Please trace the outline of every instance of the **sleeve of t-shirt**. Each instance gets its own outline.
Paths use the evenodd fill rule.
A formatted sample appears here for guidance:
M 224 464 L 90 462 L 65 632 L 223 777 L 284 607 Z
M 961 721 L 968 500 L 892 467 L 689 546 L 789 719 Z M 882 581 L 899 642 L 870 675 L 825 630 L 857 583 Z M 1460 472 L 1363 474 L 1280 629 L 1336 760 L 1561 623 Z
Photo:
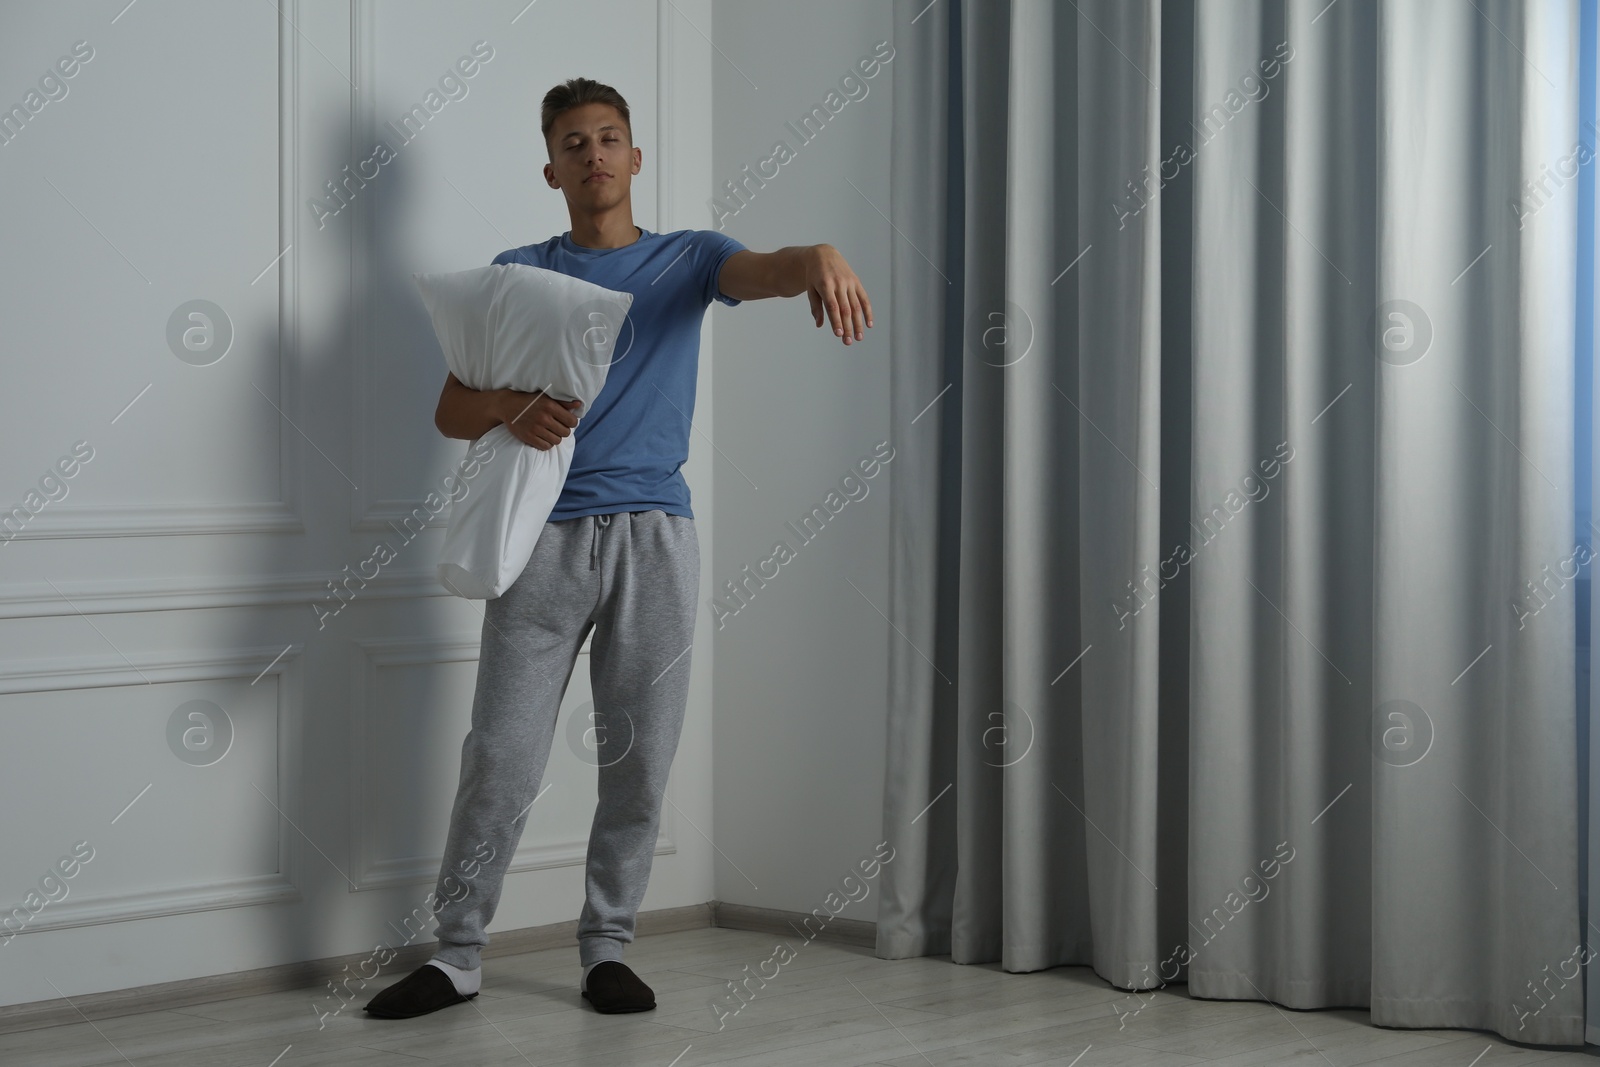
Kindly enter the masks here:
M 517 249 L 509 249 L 497 255 L 492 261 L 490 265 L 501 265 L 516 262 L 516 258 Z
M 720 231 L 714 230 L 696 230 L 694 241 L 695 254 L 703 277 L 702 305 L 708 307 L 714 298 L 729 306 L 737 306 L 741 301 L 723 294 L 718 287 L 718 277 L 723 265 L 730 256 L 746 247 L 736 239 Z

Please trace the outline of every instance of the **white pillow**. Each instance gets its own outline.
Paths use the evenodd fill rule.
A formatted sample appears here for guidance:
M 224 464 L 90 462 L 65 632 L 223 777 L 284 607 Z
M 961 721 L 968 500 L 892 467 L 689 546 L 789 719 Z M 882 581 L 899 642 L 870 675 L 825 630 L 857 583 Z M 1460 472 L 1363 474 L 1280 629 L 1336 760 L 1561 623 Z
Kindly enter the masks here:
M 557 399 L 583 401 L 574 414 L 582 418 L 605 383 L 613 343 L 633 302 L 633 294 L 615 291 L 557 272 L 521 264 L 500 264 L 453 273 L 413 274 L 451 372 L 466 386 L 480 390 L 508 388 L 526 392 L 545 391 Z M 483 439 L 495 449 L 491 459 L 467 485 L 466 495 L 452 504 L 437 571 L 440 582 L 454 594 L 471 599 L 492 599 L 501 595 L 521 574 L 568 476 L 575 439 L 571 433 L 546 451 L 521 443 L 504 424 L 497 424 Z

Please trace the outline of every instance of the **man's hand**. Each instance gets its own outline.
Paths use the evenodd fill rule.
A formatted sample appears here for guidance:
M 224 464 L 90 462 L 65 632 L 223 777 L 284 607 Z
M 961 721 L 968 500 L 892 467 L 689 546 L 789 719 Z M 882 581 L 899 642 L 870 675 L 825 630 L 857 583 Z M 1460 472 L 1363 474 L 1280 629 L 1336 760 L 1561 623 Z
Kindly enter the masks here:
M 582 404 L 580 400 L 560 401 L 542 392 L 529 393 L 508 389 L 495 390 L 490 412 L 497 420 L 504 423 L 515 437 L 526 445 L 542 450 L 552 448 L 563 438 L 569 435 L 578 422 L 578 416 L 572 412 Z
M 841 336 L 847 346 L 864 338 L 864 328 L 873 326 L 870 301 L 860 280 L 837 249 L 827 243 L 808 247 L 804 260 L 804 282 L 816 327 L 821 328 L 824 309 L 837 337 Z
M 825 313 L 845 345 L 864 339 L 863 328 L 873 326 L 872 309 L 863 285 L 839 251 L 828 243 L 805 246 L 788 246 L 771 253 L 758 253 L 744 248 L 728 256 L 718 274 L 719 292 L 740 301 L 807 294 L 816 326 L 820 328 Z

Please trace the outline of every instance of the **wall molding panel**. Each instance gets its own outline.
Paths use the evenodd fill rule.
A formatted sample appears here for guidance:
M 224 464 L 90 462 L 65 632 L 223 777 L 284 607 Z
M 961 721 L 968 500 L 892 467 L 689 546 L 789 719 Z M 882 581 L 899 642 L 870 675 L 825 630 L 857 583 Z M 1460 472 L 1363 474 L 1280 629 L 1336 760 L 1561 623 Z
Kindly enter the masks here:
M 283 418 L 302 425 L 304 408 L 298 366 L 299 258 L 292 249 L 278 261 L 277 344 L 279 427 L 280 500 L 219 504 L 133 504 L 111 505 L 51 503 L 7 539 L 20 541 L 133 536 L 148 537 L 224 534 L 305 534 L 306 526 L 302 512 L 303 449 L 300 434 L 282 424 Z M 279 250 L 298 243 L 300 203 L 296 145 L 301 132 L 297 79 L 299 48 L 294 31 L 279 18 L 277 83 L 279 100 L 277 142 L 279 155 L 278 214 Z M 282 0 L 281 14 L 298 25 L 300 0 Z
M 277 682 L 275 761 L 278 769 L 276 815 L 278 870 L 274 873 L 221 878 L 166 887 L 119 892 L 115 890 L 86 895 L 76 892 L 44 908 L 17 933 L 18 937 L 71 927 L 204 912 L 218 909 L 289 903 L 304 898 L 297 881 L 297 831 L 283 823 L 300 824 L 298 792 L 291 786 L 300 778 L 300 744 L 303 697 L 301 662 L 304 645 L 290 643 L 287 647 L 247 646 L 198 652 L 192 650 L 64 657 L 35 661 L 28 666 L 0 665 L 0 695 L 147 686 L 192 681 L 249 681 L 252 685 L 269 676 Z
M 253 607 L 300 604 L 308 607 L 324 599 L 332 573 L 179 578 L 90 579 L 8 584 L 0 595 L 0 619 L 170 611 L 226 607 Z M 439 582 L 435 572 L 402 571 L 393 573 L 383 570 L 364 585 L 349 603 L 353 608 L 369 600 L 453 597 Z

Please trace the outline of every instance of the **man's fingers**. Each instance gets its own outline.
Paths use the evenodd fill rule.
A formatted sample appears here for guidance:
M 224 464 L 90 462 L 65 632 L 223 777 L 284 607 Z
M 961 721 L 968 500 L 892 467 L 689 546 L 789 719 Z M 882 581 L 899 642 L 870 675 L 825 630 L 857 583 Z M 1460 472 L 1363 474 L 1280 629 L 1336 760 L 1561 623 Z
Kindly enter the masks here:
M 865 329 L 873 324 L 872 310 L 864 288 L 856 278 L 846 281 L 829 278 L 816 287 L 807 290 L 815 325 L 821 327 L 824 313 L 835 333 L 847 344 L 864 339 Z
M 570 430 L 551 419 L 542 417 L 536 420 L 530 419 L 518 424 L 514 424 L 509 427 L 520 442 L 528 446 L 544 450 L 554 447 L 561 439 L 569 434 Z
M 854 319 L 854 311 L 852 307 L 850 293 L 841 286 L 839 301 L 841 312 L 841 328 L 840 336 L 843 344 L 848 345 L 852 343 L 855 326 Z
M 578 418 L 567 405 L 568 402 L 554 400 L 550 398 L 548 402 L 541 406 L 541 411 L 551 423 L 572 427 L 577 426 Z

